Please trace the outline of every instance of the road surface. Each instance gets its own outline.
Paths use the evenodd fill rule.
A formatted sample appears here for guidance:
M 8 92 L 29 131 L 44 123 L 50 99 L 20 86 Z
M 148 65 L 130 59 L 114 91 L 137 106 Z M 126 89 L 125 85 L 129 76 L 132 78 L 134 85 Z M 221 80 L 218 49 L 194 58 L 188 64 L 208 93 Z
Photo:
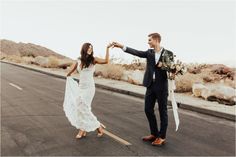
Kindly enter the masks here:
M 94 113 L 101 122 L 107 126 L 107 133 L 101 138 L 96 137 L 96 132 L 90 132 L 86 138 L 79 140 L 74 139 L 78 131 L 70 125 L 63 111 L 63 104 L 65 85 L 65 80 L 4 63 L 1 63 L 1 155 L 22 155 L 44 155 L 48 156 L 57 155 L 80 156 L 78 155 L 89 156 L 155 156 L 191 156 L 213 156 L 217 155 L 222 156 L 235 156 L 235 122 L 230 121 L 182 109 L 179 109 L 180 125 L 178 132 L 175 132 L 175 125 L 171 108 L 168 112 L 169 116 L 169 124 L 167 134 L 167 144 L 162 147 L 151 146 L 151 143 L 142 141 L 141 137 L 149 134 L 149 127 L 144 112 L 144 100 L 137 98 L 100 89 L 97 88 L 94 100 L 93 99 L 92 109 Z M 156 112 L 158 119 L 159 120 L 158 112 Z

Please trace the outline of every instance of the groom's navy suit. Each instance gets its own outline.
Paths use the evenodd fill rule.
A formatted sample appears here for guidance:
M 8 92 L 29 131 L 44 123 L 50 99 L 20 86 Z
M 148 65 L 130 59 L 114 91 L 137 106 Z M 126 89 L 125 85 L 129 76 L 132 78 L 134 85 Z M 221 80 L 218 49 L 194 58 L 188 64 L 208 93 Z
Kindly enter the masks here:
M 168 85 L 167 72 L 158 67 L 157 68 L 158 63 L 158 61 L 156 65 L 155 57 L 155 53 L 154 49 L 149 49 L 146 51 L 140 51 L 133 49 L 129 47 L 127 47 L 123 50 L 126 52 L 133 55 L 138 56 L 142 58 L 146 58 L 147 63 L 146 66 L 146 70 L 144 75 L 143 84 L 147 88 L 145 96 L 145 111 L 147 118 L 148 119 L 151 132 L 151 134 L 157 137 L 165 138 L 168 124 L 167 104 L 168 92 Z M 158 127 L 154 110 L 156 100 L 158 102 L 160 118 L 161 122 L 160 130 L 158 130 Z M 163 48 L 161 52 L 160 59 L 163 54 L 164 51 L 169 51 L 167 52 L 174 54 L 170 51 L 166 50 Z M 155 79 L 152 78 L 155 73 Z

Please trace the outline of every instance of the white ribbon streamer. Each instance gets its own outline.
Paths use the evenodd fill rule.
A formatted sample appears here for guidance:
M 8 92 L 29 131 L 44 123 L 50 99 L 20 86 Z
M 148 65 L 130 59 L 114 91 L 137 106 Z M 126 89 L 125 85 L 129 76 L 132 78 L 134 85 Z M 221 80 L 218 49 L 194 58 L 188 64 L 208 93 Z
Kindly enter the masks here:
M 169 95 L 171 100 L 173 112 L 175 122 L 176 126 L 176 131 L 178 130 L 179 124 L 180 123 L 179 118 L 178 111 L 177 111 L 178 109 L 174 94 L 174 90 L 176 89 L 175 80 L 172 80 L 168 79 L 168 85 Z

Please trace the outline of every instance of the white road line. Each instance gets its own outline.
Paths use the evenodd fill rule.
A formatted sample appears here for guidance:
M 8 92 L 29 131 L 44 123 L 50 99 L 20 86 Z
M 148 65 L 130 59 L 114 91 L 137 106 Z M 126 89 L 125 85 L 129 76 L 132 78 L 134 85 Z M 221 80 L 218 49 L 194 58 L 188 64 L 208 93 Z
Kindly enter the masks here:
M 121 143 L 121 144 L 128 145 L 132 145 L 132 144 L 121 138 L 117 136 L 106 130 L 104 130 L 104 134 L 105 134 L 117 141 Z
M 22 90 L 22 88 L 12 83 L 9 83 L 10 85 L 20 90 Z

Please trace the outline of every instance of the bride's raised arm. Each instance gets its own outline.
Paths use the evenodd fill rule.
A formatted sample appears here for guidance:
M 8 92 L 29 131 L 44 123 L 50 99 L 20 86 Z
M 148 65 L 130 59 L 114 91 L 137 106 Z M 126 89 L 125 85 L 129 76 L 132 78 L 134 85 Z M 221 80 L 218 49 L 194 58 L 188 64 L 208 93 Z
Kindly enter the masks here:
M 106 54 L 105 59 L 100 58 L 96 57 L 95 58 L 95 64 L 108 64 L 109 62 L 109 48 L 110 48 L 114 45 L 112 43 L 108 44 L 108 46 L 106 48 Z

